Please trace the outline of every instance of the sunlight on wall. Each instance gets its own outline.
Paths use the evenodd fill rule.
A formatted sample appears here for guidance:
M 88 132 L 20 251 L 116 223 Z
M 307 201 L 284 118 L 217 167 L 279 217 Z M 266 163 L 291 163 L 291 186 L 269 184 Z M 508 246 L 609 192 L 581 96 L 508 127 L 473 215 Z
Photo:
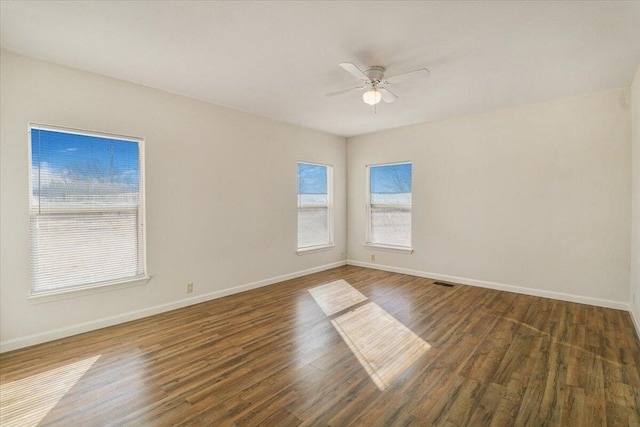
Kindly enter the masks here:
M 0 425 L 4 427 L 21 426 L 19 427 L 37 426 L 62 398 L 91 367 L 98 359 L 100 355 L 86 359 L 5 384 L 0 385 Z
M 373 302 L 369 302 L 330 320 L 331 322 L 378 388 L 383 390 L 400 375 L 430 349 L 430 345 L 393 317 Z M 310 289 L 310 293 L 327 316 L 341 312 L 348 308 L 367 300 L 364 296 L 344 280 L 340 280 L 326 285 Z

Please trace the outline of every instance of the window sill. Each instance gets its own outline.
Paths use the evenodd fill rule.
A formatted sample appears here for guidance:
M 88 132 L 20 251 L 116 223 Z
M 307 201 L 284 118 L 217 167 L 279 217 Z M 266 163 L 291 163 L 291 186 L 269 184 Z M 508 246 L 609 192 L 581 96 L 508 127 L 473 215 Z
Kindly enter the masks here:
M 297 254 L 300 255 L 308 254 L 322 251 L 329 250 L 333 248 L 335 248 L 335 244 L 327 244 L 329 245 L 316 246 L 301 248 L 296 251 Z
M 49 291 L 45 292 L 33 293 L 26 298 L 30 301 L 35 304 L 48 302 L 92 294 L 138 286 L 146 285 L 152 277 L 142 276 L 129 279 L 114 281 L 82 286 L 66 289 Z
M 414 252 L 413 248 L 387 245 L 378 244 L 370 243 L 365 243 L 364 246 L 371 249 L 375 249 L 387 251 L 407 254 L 411 254 Z

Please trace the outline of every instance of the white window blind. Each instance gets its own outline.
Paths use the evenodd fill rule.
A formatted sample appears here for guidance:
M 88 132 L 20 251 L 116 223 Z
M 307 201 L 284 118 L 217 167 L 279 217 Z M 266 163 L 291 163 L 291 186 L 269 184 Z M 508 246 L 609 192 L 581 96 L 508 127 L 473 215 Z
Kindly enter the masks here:
M 395 163 L 382 165 L 368 166 L 368 229 L 367 244 L 403 248 L 411 248 L 412 167 L 412 163 Z
M 326 165 L 298 162 L 298 249 L 304 249 L 331 245 L 333 241 L 332 224 L 332 167 Z
M 143 277 L 145 273 L 143 173 L 143 141 L 106 135 L 83 133 L 66 129 L 32 126 L 30 130 L 31 138 L 31 184 L 30 207 L 31 249 L 31 271 L 32 293 L 38 294 L 125 281 Z

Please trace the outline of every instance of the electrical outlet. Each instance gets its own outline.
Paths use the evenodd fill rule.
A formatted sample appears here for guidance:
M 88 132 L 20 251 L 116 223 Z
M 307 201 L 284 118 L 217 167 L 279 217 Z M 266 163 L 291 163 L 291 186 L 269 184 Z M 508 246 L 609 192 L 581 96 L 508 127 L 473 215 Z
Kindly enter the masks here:
M 194 283 L 190 282 L 186 284 L 186 293 L 192 293 L 193 291 L 193 284 Z
M 375 254 L 371 254 L 371 261 L 374 262 L 376 261 L 376 257 Z

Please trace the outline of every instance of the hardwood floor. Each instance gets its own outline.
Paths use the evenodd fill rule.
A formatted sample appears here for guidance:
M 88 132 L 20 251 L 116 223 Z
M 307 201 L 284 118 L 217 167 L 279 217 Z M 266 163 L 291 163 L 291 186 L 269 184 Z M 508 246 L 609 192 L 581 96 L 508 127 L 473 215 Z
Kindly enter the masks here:
M 450 288 L 433 285 L 432 280 L 356 267 L 347 266 L 108 328 L 0 355 L 0 377 L 1 425 L 86 426 L 154 426 L 177 425 L 232 426 L 394 426 L 398 425 L 445 426 L 640 426 L 640 345 L 627 312 L 460 285 Z M 339 296 L 340 304 L 353 297 L 351 307 L 327 315 L 308 290 L 343 278 L 367 300 L 350 291 Z M 399 349 L 417 354 L 411 364 L 395 370 L 381 389 L 372 378 L 399 357 L 381 357 L 376 354 Z M 383 335 L 381 324 L 401 332 Z M 374 334 L 369 342 L 361 337 Z

